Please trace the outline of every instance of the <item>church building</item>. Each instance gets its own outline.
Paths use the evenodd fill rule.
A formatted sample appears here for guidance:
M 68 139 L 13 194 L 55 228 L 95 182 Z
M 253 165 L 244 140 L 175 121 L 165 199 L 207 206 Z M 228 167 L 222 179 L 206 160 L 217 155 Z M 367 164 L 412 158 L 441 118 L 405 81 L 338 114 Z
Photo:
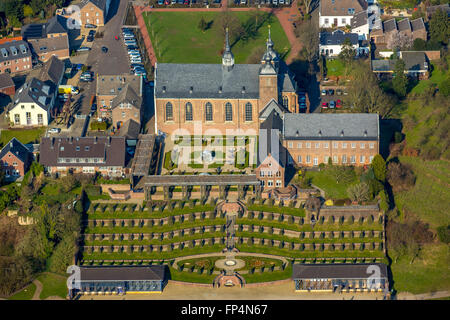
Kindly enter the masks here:
M 298 113 L 298 98 L 293 74 L 274 49 L 274 44 L 271 38 L 269 28 L 269 36 L 266 42 L 266 50 L 259 64 L 235 64 L 235 59 L 230 47 L 227 29 L 226 36 L 226 42 L 221 64 L 189 64 L 157 63 L 155 73 L 155 97 L 156 117 L 155 126 L 156 132 L 171 135 L 176 129 L 186 129 L 190 134 L 194 134 L 194 124 L 202 123 L 202 133 L 211 128 L 220 130 L 222 134 L 226 134 L 226 130 L 242 130 L 246 132 L 254 131 L 254 135 L 258 135 L 260 123 L 265 120 L 273 109 L 294 113 Z

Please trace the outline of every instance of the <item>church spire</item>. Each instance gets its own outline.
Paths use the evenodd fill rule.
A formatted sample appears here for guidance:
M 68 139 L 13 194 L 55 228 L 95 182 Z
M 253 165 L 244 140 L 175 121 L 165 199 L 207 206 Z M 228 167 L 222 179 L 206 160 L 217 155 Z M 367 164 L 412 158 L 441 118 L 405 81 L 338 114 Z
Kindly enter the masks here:
M 234 57 L 231 51 L 230 44 L 229 46 L 229 41 L 228 28 L 226 28 L 226 39 L 225 50 L 222 57 L 222 65 L 225 70 L 229 71 L 233 68 L 234 64 Z
M 267 45 L 271 48 L 273 48 L 274 44 L 271 38 L 271 27 L 269 24 L 268 29 L 269 29 L 268 32 L 268 36 Z

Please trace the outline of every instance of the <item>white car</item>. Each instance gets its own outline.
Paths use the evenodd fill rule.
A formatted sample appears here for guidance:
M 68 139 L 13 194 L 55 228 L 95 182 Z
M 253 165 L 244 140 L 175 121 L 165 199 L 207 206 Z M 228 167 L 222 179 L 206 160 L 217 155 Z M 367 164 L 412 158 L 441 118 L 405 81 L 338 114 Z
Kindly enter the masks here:
M 62 130 L 59 128 L 52 128 L 47 131 L 50 133 L 58 133 Z

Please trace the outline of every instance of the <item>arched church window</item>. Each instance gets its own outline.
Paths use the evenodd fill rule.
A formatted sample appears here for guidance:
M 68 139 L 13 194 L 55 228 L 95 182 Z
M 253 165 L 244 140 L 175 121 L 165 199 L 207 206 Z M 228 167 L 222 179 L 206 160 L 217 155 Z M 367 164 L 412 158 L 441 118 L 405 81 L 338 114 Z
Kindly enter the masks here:
M 227 102 L 225 105 L 225 121 L 233 121 L 233 112 L 231 103 Z
M 287 96 L 283 96 L 282 99 L 283 106 L 287 109 L 289 105 L 289 100 Z
M 213 121 L 213 111 L 212 104 L 209 102 L 207 102 L 205 106 L 205 120 L 208 121 Z
M 245 109 L 245 121 L 252 121 L 252 105 L 249 101 L 247 104 L 246 102 Z
M 166 105 L 166 113 L 165 111 L 166 117 L 166 121 L 173 121 L 173 107 L 171 103 L 169 101 Z
M 193 119 L 193 111 L 192 104 L 189 102 L 187 102 L 185 106 L 185 120 L 188 121 L 192 121 Z

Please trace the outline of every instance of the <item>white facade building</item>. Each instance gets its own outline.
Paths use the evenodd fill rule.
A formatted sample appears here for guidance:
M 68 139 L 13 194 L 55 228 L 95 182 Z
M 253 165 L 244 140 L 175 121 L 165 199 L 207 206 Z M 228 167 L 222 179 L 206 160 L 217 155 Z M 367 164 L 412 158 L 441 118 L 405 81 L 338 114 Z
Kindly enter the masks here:
M 324 28 L 343 27 L 351 25 L 351 20 L 355 14 L 367 9 L 367 2 L 364 0 L 320 0 L 319 11 L 319 27 Z

